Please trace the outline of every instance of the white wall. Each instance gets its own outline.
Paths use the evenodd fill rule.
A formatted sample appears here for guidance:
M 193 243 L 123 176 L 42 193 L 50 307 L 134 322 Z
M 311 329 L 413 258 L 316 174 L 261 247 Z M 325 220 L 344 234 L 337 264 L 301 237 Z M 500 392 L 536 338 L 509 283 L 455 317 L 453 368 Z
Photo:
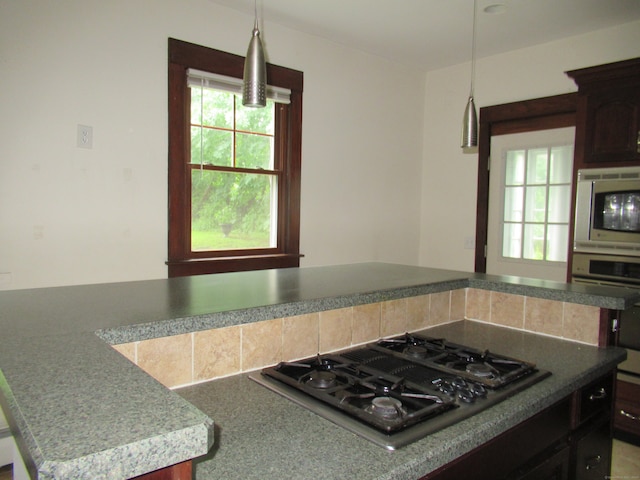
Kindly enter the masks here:
M 204 0 L 0 0 L 0 288 L 9 289 L 158 278 L 166 278 L 167 210 L 167 37 L 172 37 L 244 56 L 254 19 Z M 419 248 L 420 173 L 422 166 L 424 75 L 320 39 L 266 22 L 261 30 L 270 62 L 304 71 L 302 213 L 301 248 L 304 266 L 368 261 L 386 261 L 417 264 Z M 94 149 L 76 148 L 76 125 L 93 126 Z
M 24 288 L 166 277 L 167 133 L 166 55 L 169 36 L 244 56 L 254 18 L 203 0 L 0 0 L 0 289 Z M 469 64 L 459 65 L 424 75 L 304 33 L 273 25 L 266 19 L 262 30 L 269 61 L 305 72 L 301 244 L 303 266 L 373 261 L 387 261 L 473 271 L 473 250 L 464 248 L 465 239 L 475 237 L 476 155 L 463 155 L 459 148 L 461 118 L 469 87 Z M 640 56 L 640 22 L 477 61 L 476 102 L 482 106 L 575 91 L 575 86 L 563 71 Z M 95 148 L 87 150 L 76 148 L 76 127 L 79 123 L 93 126 Z
M 474 250 L 465 248 L 465 239 L 475 239 L 477 179 L 477 154 L 463 154 L 459 148 L 463 114 L 469 90 L 470 64 L 465 64 L 430 72 L 427 76 L 426 85 L 423 175 L 422 180 L 420 265 L 468 271 L 474 271 Z M 573 81 L 565 75 L 565 71 L 633 58 L 640 56 L 640 21 L 621 26 L 491 57 L 478 59 L 476 66 L 475 98 L 478 108 L 493 105 L 572 92 L 578 90 Z

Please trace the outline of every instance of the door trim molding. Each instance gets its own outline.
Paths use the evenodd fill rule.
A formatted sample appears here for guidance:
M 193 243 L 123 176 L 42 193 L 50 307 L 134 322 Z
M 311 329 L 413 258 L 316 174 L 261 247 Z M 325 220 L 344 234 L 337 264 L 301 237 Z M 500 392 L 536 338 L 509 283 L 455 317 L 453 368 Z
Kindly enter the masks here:
M 577 93 L 565 94 L 480 108 L 478 157 L 477 202 L 477 211 L 475 261 L 475 272 L 486 273 L 486 265 L 485 246 L 487 241 L 489 198 L 489 162 L 491 139 L 492 135 L 499 135 L 574 126 L 576 122 Z

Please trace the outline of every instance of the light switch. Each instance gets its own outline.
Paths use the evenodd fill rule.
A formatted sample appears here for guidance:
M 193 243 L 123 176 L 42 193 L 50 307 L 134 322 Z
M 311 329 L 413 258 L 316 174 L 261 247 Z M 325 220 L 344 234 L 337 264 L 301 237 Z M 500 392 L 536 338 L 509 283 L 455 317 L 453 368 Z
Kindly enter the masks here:
M 470 236 L 466 236 L 464 240 L 464 248 L 467 249 L 471 249 L 471 250 L 475 249 L 475 238 Z

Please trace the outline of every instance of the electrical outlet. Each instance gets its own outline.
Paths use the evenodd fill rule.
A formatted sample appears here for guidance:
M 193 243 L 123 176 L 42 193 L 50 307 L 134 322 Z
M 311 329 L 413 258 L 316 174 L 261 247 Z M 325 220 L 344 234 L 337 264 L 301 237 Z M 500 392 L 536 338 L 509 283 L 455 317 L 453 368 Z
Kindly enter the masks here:
M 77 124 L 77 147 L 81 148 L 92 149 L 93 143 L 93 128 L 90 126 Z

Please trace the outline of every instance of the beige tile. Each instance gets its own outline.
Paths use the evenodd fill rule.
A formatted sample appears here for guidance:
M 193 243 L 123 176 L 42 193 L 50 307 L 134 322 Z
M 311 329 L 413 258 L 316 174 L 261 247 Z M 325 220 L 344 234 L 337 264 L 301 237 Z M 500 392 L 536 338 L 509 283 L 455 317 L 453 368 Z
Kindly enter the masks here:
M 563 337 L 569 339 L 574 340 L 593 345 L 597 345 L 599 336 L 599 325 L 600 311 L 599 307 L 590 306 L 567 303 L 564 303 Z
M 352 327 L 353 309 L 347 308 L 320 312 L 319 317 L 320 326 L 319 331 L 319 348 L 321 353 L 333 351 L 347 347 L 351 345 L 352 337 Z
M 430 311 L 430 324 L 435 325 L 450 322 L 450 306 L 451 294 L 448 290 L 447 292 L 440 292 L 431 294 Z
M 168 387 L 188 384 L 192 382 L 192 333 L 142 341 L 138 342 L 137 351 L 138 366 L 163 384 Z
M 407 318 L 408 322 L 407 329 L 409 331 L 416 331 L 425 328 L 429 326 L 430 314 L 429 308 L 430 306 L 430 295 L 420 295 L 422 296 L 411 297 L 407 298 Z
M 366 304 L 353 307 L 352 340 L 352 344 L 356 345 L 375 340 L 380 337 L 381 303 L 375 303 L 373 304 Z
M 113 348 L 132 362 L 136 363 L 136 342 L 129 343 L 116 345 L 112 345 Z
M 315 355 L 319 352 L 319 313 L 312 313 L 291 317 L 285 317 L 283 320 L 282 343 L 283 352 L 282 357 L 284 361 L 289 361 Z
M 525 304 L 525 329 L 531 331 L 559 337 L 562 337 L 563 329 L 563 303 L 561 302 L 530 297 L 526 297 Z
M 241 326 L 230 327 L 204 331 L 194 333 L 194 381 L 201 381 L 226 376 L 240 372 L 241 366 Z
M 489 322 L 491 318 L 491 292 L 486 290 L 471 288 L 467 289 L 466 302 L 466 307 L 465 318 Z
M 491 323 L 519 329 L 524 329 L 524 296 L 504 293 L 500 292 L 491 292 Z
M 465 318 L 466 302 L 466 289 L 459 289 L 451 291 L 451 295 L 450 320 L 461 320 Z
M 274 319 L 265 321 L 242 325 L 242 350 L 241 357 L 242 361 L 241 366 L 242 371 L 248 371 L 276 364 L 282 360 L 282 331 L 283 319 Z
M 380 333 L 382 337 L 398 334 L 405 333 L 408 327 L 407 316 L 407 298 L 387 301 L 381 303 L 381 314 Z

